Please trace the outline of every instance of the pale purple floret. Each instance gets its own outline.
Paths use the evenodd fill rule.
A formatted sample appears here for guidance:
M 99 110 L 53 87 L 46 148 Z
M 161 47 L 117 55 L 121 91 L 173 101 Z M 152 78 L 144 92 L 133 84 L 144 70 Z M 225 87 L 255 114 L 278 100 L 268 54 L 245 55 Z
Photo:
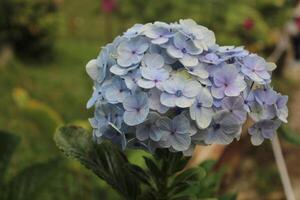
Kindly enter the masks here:
M 255 99 L 259 104 L 264 105 L 271 105 L 275 104 L 276 101 L 278 96 L 277 92 L 275 92 L 272 88 L 268 88 L 269 87 L 265 88 L 260 88 L 253 91 Z
M 134 94 L 126 97 L 123 102 L 123 106 L 125 110 L 124 115 L 124 121 L 127 125 L 132 126 L 134 126 L 140 124 L 144 122 L 149 112 L 149 108 L 148 97 L 146 93 L 142 92 L 138 92 Z
M 212 119 L 214 112 L 212 108 L 213 103 L 213 99 L 208 89 L 206 88 L 202 88 L 196 97 L 195 101 L 189 110 L 191 119 L 195 120 L 197 125 L 200 129 L 204 129 L 208 127 L 209 126 Z
M 227 111 L 233 114 L 236 118 L 239 123 L 243 123 L 245 122 L 247 117 L 247 113 L 245 109 L 244 108 L 244 99 L 240 96 L 236 97 L 225 97 L 222 101 L 222 108 Z
M 279 119 L 283 122 L 287 123 L 288 111 L 287 104 L 288 98 L 289 97 L 285 95 L 281 96 L 283 95 L 278 95 L 278 97 L 275 104 L 276 114 Z
M 241 70 L 244 74 L 244 75 L 249 77 L 249 78 L 257 83 L 262 84 L 269 83 L 270 81 L 271 76 L 267 70 L 267 65 L 266 61 L 262 58 L 254 54 L 247 56 L 242 59 L 242 65 Z
M 201 86 L 199 82 L 192 80 L 187 80 L 180 77 L 175 77 L 172 79 L 170 79 L 164 82 L 162 86 L 163 88 L 163 92 L 160 97 L 160 100 L 162 104 L 168 107 L 173 107 L 177 106 L 181 108 L 185 108 L 190 107 L 193 103 L 198 93 L 201 88 Z
M 149 49 L 149 53 L 152 54 L 158 54 L 162 56 L 164 60 L 165 64 L 172 64 L 176 62 L 176 59 L 171 57 L 172 56 L 169 56 L 165 48 L 161 46 L 152 44 L 153 45 L 150 45 Z
M 119 66 L 124 67 L 126 68 L 139 63 L 141 61 L 146 50 L 148 49 L 149 45 L 146 38 L 142 37 L 137 37 L 122 42 L 118 47 L 117 50 L 118 55 L 117 58 L 117 62 Z
M 218 53 L 224 60 L 228 60 L 232 58 L 236 59 L 244 57 L 248 55 L 250 53 L 242 47 L 228 46 L 220 46 L 217 50 Z
M 172 37 L 174 33 L 173 33 L 171 28 L 170 25 L 163 22 L 155 22 L 155 23 L 148 26 L 144 34 L 148 37 L 152 39 L 151 41 L 153 44 L 157 44 L 160 45 L 165 43 L 169 41 L 169 37 L 170 39 Z
M 244 77 L 240 74 L 236 68 L 236 66 L 231 64 L 227 64 L 214 73 L 213 82 L 214 80 L 214 84 L 211 89 L 211 90 L 213 97 L 214 97 L 219 99 L 224 97 L 225 96 L 239 96 L 242 91 L 247 87 L 245 80 L 244 82 Z
M 170 147 L 177 151 L 183 151 L 188 149 L 191 143 L 191 138 L 188 132 L 190 127 L 190 123 L 188 119 L 182 114 L 178 115 L 171 120 L 171 119 L 167 117 L 163 117 L 159 120 L 157 120 L 156 124 L 160 131 L 162 136 L 161 140 L 159 143 L 161 147 L 166 148 L 170 148 Z
M 267 104 L 262 105 L 257 102 L 258 101 L 254 101 L 249 103 L 249 107 L 251 111 L 250 110 L 249 116 L 255 121 L 259 121 L 269 119 L 273 119 L 276 115 L 276 111 L 274 106 L 272 105 L 265 105 Z
M 225 111 L 218 111 L 213 117 L 212 124 L 204 131 L 205 137 L 204 142 L 207 144 L 214 144 L 212 143 L 219 144 L 227 144 L 231 143 L 234 139 L 234 138 L 239 139 L 241 134 L 241 124 L 237 122 L 237 121 L 233 115 L 229 112 Z
M 128 89 L 129 89 L 133 91 L 137 89 L 138 87 L 137 83 L 141 78 L 141 76 L 140 69 L 136 69 L 136 70 L 128 72 L 128 74 L 127 75 L 122 77 L 123 78 Z
M 197 48 L 196 48 L 192 41 L 193 40 L 191 40 L 182 34 L 178 33 L 176 33 L 173 39 L 173 46 L 172 44 L 167 47 L 167 53 L 171 56 L 175 58 L 178 58 L 181 63 L 185 66 L 194 66 L 198 64 L 198 59 L 196 55 L 200 54 L 202 52 Z
M 162 92 L 159 90 L 155 88 L 151 89 L 148 93 L 149 97 L 149 106 L 151 110 L 154 110 L 162 114 L 167 112 L 169 108 L 161 104 L 160 100 L 160 96 Z
M 153 112 L 150 112 L 145 122 L 141 124 L 137 125 L 136 132 L 136 136 L 138 140 L 143 141 L 150 139 L 153 141 L 159 141 L 161 138 L 162 137 L 161 132 L 157 126 L 156 125 L 156 121 L 160 119 L 160 117 L 157 113 Z
M 106 86 L 103 92 L 104 94 L 105 99 L 110 103 L 113 104 L 122 103 L 126 97 L 130 94 L 130 90 L 126 87 L 124 80 L 120 79 L 121 78 L 114 77 L 111 82 L 111 83 Z
M 205 54 L 201 54 L 199 57 L 199 61 L 210 64 L 217 65 L 218 65 L 225 61 L 225 58 L 223 58 L 216 53 L 214 52 L 209 52 Z
M 169 77 L 169 73 L 166 69 L 162 68 L 156 69 L 157 68 L 142 67 L 141 69 L 142 79 L 138 80 L 138 85 L 142 88 L 149 89 L 155 87 L 161 89 L 162 89 L 162 82 L 166 81 Z
M 253 145 L 260 145 L 264 140 L 265 139 L 273 139 L 274 135 L 275 137 L 275 132 L 279 127 L 281 123 L 277 120 L 264 120 L 257 122 L 251 126 L 248 130 L 248 131 L 251 136 L 251 141 Z

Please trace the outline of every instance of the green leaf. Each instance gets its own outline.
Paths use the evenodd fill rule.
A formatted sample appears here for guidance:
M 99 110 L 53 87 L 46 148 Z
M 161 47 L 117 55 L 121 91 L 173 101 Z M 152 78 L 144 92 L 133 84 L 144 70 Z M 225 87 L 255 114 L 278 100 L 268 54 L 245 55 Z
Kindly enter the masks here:
M 104 180 L 109 184 L 122 195 L 127 199 L 136 199 L 140 192 L 140 186 L 138 182 L 133 175 L 130 168 L 130 164 L 125 156 L 116 146 L 111 144 L 112 143 L 104 142 L 101 144 L 95 144 L 92 140 L 92 136 L 86 132 L 86 130 L 82 128 L 74 126 L 66 126 L 58 129 L 55 135 L 54 139 L 58 147 L 68 156 L 76 159 L 82 163 L 86 167 L 91 170 L 100 178 Z
M 298 134 L 294 132 L 289 128 L 285 125 L 281 126 L 278 130 L 279 136 L 288 142 L 297 146 L 300 146 L 300 138 L 299 134 Z
M 2 131 L 0 131 L 0 189 L 3 182 L 5 173 L 7 169 L 9 163 L 11 159 L 13 153 L 18 144 L 19 144 L 20 140 L 18 136 Z
M 46 184 L 48 184 L 51 179 L 58 168 L 57 167 L 59 161 L 60 160 L 56 159 L 45 163 L 41 163 L 35 164 L 24 169 L 20 172 L 7 184 L 6 189 L 6 200 L 28 200 L 35 199 L 43 188 L 44 188 Z
M 186 182 L 194 181 L 198 181 L 205 177 L 206 173 L 204 169 L 200 167 L 195 167 L 186 170 L 176 176 L 173 182 L 173 185 L 175 185 Z
M 147 173 L 140 167 L 136 165 L 131 164 L 131 165 L 128 166 L 134 176 L 136 176 L 137 179 L 144 184 L 150 187 L 152 187 L 151 179 Z
M 155 178 L 159 178 L 164 175 L 157 164 L 150 158 L 146 157 L 144 157 L 144 158 L 146 165 L 150 172 Z
M 211 171 L 215 165 L 216 163 L 216 161 L 214 160 L 207 160 L 205 161 L 200 164 L 201 167 L 205 169 L 205 171 Z

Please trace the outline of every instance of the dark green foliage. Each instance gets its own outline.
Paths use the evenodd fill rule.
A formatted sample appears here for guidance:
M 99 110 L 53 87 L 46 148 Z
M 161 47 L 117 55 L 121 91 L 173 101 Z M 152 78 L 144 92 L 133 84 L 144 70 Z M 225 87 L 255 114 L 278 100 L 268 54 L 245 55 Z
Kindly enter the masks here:
M 53 51 L 53 44 L 57 30 L 58 20 L 56 15 L 57 9 L 56 1 L 50 0 L 0 0 L 0 49 L 3 44 L 12 46 L 18 56 L 28 59 L 42 59 L 49 58 Z
M 285 140 L 288 142 L 297 146 L 300 146 L 300 136 L 285 125 L 282 125 L 278 130 L 278 132 L 279 136 L 280 136 Z
M 6 194 L 5 200 L 26 200 L 37 199 L 38 196 L 42 189 L 44 189 L 47 184 L 48 184 L 56 170 L 58 166 L 57 166 L 59 162 L 58 160 L 51 160 L 51 161 L 44 163 L 40 163 L 32 165 L 24 169 L 20 172 L 14 177 L 9 182 L 6 186 L 5 192 Z
M 5 179 L 5 173 L 9 165 L 10 160 L 19 141 L 18 137 L 12 134 L 0 131 L 0 174 L 1 178 L 0 189 L 0 200 L 27 200 L 36 199 L 41 191 L 50 180 L 55 173 L 59 163 L 59 160 L 55 159 L 44 163 L 40 163 L 34 164 L 23 169 L 8 181 L 4 181 Z
M 54 137 L 57 146 L 69 157 L 74 158 L 81 162 L 84 166 L 91 170 L 100 178 L 104 180 L 123 196 L 126 199 L 161 200 L 178 200 L 182 199 L 186 200 L 190 199 L 192 200 L 210 198 L 218 196 L 220 180 L 222 176 L 223 172 L 214 173 L 212 170 L 214 163 L 210 161 L 204 163 L 200 166 L 182 171 L 190 158 L 184 156 L 180 153 L 172 153 L 165 149 L 158 149 L 153 157 L 144 157 L 146 169 L 130 163 L 123 152 L 109 142 L 104 142 L 101 144 L 95 144 L 92 140 L 92 136 L 82 128 L 74 126 L 68 126 L 59 128 Z M 230 200 L 236 199 L 234 195 L 228 195 L 219 199 Z
M 8 167 L 8 165 L 10 161 L 14 151 L 19 142 L 19 138 L 16 136 L 6 132 L 2 131 L 0 131 L 0 187 L 2 186 L 4 178 L 5 173 Z

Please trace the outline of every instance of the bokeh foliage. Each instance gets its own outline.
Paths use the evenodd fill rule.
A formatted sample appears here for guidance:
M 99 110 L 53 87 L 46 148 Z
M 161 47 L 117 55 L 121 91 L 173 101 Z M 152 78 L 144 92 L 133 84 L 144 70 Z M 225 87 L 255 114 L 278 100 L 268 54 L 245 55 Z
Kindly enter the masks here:
M 0 0 L 0 45 L 11 45 L 18 56 L 24 58 L 32 60 L 51 58 L 53 51 L 53 44 L 58 33 L 58 24 L 60 20 L 57 12 L 58 6 L 55 0 Z

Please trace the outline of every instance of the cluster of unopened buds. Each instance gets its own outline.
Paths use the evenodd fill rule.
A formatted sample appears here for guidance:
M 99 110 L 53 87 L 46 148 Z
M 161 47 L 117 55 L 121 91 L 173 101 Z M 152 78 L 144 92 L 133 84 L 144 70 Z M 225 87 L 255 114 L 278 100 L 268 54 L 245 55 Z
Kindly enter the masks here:
M 272 139 L 281 122 L 287 122 L 288 110 L 286 105 L 288 97 L 277 92 L 270 86 L 271 78 L 271 72 L 276 68 L 275 64 L 267 62 L 260 56 L 250 53 L 242 47 L 226 46 L 220 46 L 216 44 L 214 33 L 206 27 L 196 24 L 191 18 L 174 23 L 168 24 L 161 22 L 135 25 L 102 49 L 98 57 L 90 61 L 86 67 L 87 72 L 94 82 L 94 91 L 91 98 L 87 104 L 88 108 L 95 106 L 95 112 L 94 117 L 90 119 L 94 138 L 98 142 L 109 140 L 123 148 L 128 147 L 142 147 L 152 152 L 157 148 L 167 148 L 173 152 L 181 151 L 186 154 L 190 154 L 196 145 L 227 144 L 241 137 L 242 127 L 249 115 L 254 124 L 247 130 L 251 136 L 251 142 L 255 145 L 261 144 L 264 139 Z

